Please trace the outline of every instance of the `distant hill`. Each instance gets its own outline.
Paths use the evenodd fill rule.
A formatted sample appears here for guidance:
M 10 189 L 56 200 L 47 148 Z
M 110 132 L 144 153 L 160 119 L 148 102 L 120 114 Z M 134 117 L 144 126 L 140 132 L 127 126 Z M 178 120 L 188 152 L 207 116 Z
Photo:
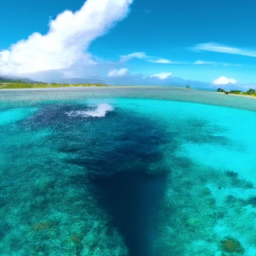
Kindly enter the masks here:
M 27 78 L 14 77 L 8 76 L 1 76 L 0 74 L 0 82 L 5 83 L 5 82 L 8 83 L 10 82 L 15 83 L 31 83 L 36 82 L 32 80 Z

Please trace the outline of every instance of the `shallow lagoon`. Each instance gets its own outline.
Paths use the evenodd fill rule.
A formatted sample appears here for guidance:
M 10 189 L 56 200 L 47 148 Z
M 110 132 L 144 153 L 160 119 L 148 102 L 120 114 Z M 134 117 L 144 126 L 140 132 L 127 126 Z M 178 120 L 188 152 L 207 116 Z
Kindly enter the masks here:
M 187 89 L 153 88 L 94 88 L 63 90 L 44 90 L 0 91 L 0 172 L 2 178 L 0 182 L 0 254 L 5 256 L 14 255 L 75 255 L 84 256 L 89 255 L 152 256 L 191 255 L 214 256 L 237 255 L 256 256 L 256 175 L 255 170 L 256 134 L 253 129 L 256 125 L 256 100 Z

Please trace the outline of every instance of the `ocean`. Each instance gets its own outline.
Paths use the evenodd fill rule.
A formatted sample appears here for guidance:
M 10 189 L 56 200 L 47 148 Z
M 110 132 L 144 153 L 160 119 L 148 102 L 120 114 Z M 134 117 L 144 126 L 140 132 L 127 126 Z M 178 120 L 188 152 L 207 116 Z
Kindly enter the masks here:
M 243 255 L 248 256 L 256 256 L 256 132 L 256 100 L 234 96 L 190 89 L 158 87 L 125 88 L 83 88 L 73 89 L 0 91 L 0 229 L 0 256 L 7 256 L 188 256 L 192 255 L 211 256 Z

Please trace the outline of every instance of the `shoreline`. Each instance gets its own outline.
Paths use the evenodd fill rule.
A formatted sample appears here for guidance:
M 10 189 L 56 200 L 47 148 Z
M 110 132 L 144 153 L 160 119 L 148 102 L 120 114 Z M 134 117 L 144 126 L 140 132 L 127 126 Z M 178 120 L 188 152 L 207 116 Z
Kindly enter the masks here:
M 175 89 L 182 90 L 190 90 L 202 92 L 214 93 L 220 95 L 225 95 L 226 98 L 227 97 L 233 96 L 238 97 L 252 99 L 256 100 L 255 96 L 246 95 L 232 94 L 226 95 L 224 93 L 220 92 L 212 91 L 208 91 L 201 89 L 187 88 L 183 87 L 167 86 L 154 86 L 146 85 L 148 86 L 140 85 L 134 85 L 136 86 L 130 85 L 120 85 L 100 86 L 96 86 L 92 85 L 93 86 L 68 87 L 59 87 L 39 88 L 19 88 L 7 89 L 1 88 L 0 91 L 28 91 L 56 91 L 60 90 L 65 91 L 74 91 L 78 90 L 95 89 L 109 89 L 107 88 L 114 89 L 145 89 L 164 89 L 171 90 Z
M 93 89 L 97 88 L 98 89 L 104 89 L 111 88 L 111 89 L 115 88 L 119 89 L 126 88 L 124 89 L 131 88 L 147 88 L 158 89 L 156 88 L 163 89 L 180 89 L 193 90 L 193 88 L 188 89 L 184 87 L 163 86 L 147 86 L 139 85 L 134 86 L 124 85 L 126 86 L 120 85 L 115 86 L 110 85 L 112 86 L 92 86 L 68 87 L 62 87 L 36 88 L 16 88 L 10 89 L 0 88 L 0 92 L 3 91 L 47 91 L 66 90 Z M 200 89 L 199 91 L 201 91 Z
M 225 93 L 219 92 L 215 92 L 221 95 L 223 95 L 223 94 L 228 97 L 231 96 L 233 96 L 245 98 L 252 99 L 256 100 L 256 97 L 255 96 L 245 95 L 234 94 L 230 93 L 232 94 L 225 95 Z
M 0 102 L 8 104 L 12 102 L 16 102 L 22 105 L 25 102 L 33 102 L 35 103 L 44 100 L 52 100 L 54 101 L 63 100 L 67 101 L 77 99 L 82 100 L 82 99 L 86 100 L 92 98 L 110 99 L 117 98 L 127 98 L 144 99 L 157 100 L 178 101 L 186 103 L 195 103 L 219 106 L 222 107 L 228 107 L 252 111 L 256 112 L 256 97 L 247 95 L 236 95 L 232 94 L 226 95 L 223 93 L 212 91 L 198 90 L 192 88 L 188 89 L 184 87 L 148 86 L 109 86 L 103 87 L 92 86 L 88 87 L 77 87 L 43 88 L 32 88 L 18 89 L 4 89 L 0 90 Z

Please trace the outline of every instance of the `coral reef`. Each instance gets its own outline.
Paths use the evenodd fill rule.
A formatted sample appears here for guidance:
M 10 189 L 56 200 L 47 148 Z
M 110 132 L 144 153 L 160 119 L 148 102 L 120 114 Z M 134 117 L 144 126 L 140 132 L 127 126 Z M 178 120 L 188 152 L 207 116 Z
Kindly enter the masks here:
M 231 238 L 226 238 L 226 239 L 222 241 L 221 246 L 221 247 L 224 252 L 233 253 L 243 253 L 244 251 L 244 250 L 241 245 L 239 241 L 235 239 Z

